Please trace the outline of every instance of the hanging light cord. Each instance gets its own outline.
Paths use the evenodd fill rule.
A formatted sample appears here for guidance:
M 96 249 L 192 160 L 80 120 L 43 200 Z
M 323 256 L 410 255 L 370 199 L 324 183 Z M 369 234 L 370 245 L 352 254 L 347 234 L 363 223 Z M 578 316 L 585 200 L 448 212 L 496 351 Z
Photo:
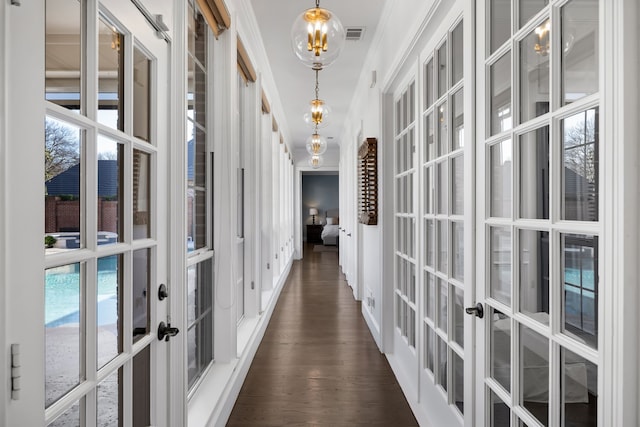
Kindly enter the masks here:
M 316 0 L 316 8 L 319 8 L 319 5 L 320 1 L 318 0 Z
M 315 96 L 316 100 L 319 99 L 319 89 L 318 74 L 319 70 L 315 70 L 316 79 L 315 90 Z

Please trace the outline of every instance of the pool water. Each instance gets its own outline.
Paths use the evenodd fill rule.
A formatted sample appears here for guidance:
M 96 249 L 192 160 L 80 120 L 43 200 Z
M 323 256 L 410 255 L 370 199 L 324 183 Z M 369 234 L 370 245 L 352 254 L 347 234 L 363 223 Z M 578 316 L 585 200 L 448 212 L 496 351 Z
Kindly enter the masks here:
M 80 263 L 45 270 L 45 326 L 50 327 L 79 322 L 81 284 Z M 118 257 L 109 257 L 98 261 L 97 287 L 98 323 L 103 324 L 115 323 L 117 319 L 117 310 L 110 310 L 106 308 L 113 305 L 113 299 L 117 302 L 118 282 Z

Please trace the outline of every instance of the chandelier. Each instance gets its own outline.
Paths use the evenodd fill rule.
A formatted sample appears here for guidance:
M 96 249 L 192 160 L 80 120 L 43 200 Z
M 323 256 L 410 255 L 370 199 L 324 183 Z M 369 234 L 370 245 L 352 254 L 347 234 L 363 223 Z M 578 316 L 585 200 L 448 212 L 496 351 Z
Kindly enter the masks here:
M 328 123 L 327 119 L 331 112 L 331 108 L 326 103 L 326 102 L 319 98 L 318 70 L 316 70 L 315 98 L 309 103 L 310 107 L 303 117 L 304 121 L 310 126 L 316 129 L 325 127 Z
M 315 70 L 320 70 L 332 64 L 338 56 L 345 42 L 345 31 L 340 21 L 333 13 L 326 9 L 320 7 L 319 0 L 316 0 L 316 4 L 315 8 L 308 9 L 298 16 L 293 25 L 291 31 L 292 46 L 295 54 L 305 65 Z
M 310 166 L 315 169 L 316 169 L 322 166 L 323 164 L 323 160 L 321 156 L 317 155 L 313 155 L 309 160 L 309 166 Z

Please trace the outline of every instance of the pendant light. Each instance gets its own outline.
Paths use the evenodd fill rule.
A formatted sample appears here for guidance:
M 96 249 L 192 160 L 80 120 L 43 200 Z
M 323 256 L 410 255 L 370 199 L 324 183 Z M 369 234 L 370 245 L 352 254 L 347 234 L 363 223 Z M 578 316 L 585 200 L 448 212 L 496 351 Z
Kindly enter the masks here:
M 309 160 L 309 166 L 310 166 L 315 169 L 316 169 L 322 166 L 323 164 L 323 159 L 321 156 L 317 155 L 313 155 Z
M 298 16 L 293 25 L 291 31 L 292 47 L 297 57 L 307 66 L 315 70 L 320 70 L 332 64 L 337 58 L 345 42 L 345 31 L 340 21 L 333 13 L 326 9 L 321 8 L 318 0 L 316 0 L 316 7 L 308 9 Z
M 311 155 L 321 155 L 325 153 L 327 148 L 327 143 L 326 139 L 318 134 L 317 130 L 307 139 L 306 144 L 307 152 Z
M 304 121 L 310 126 L 316 129 L 325 127 L 328 123 L 328 118 L 331 113 L 331 108 L 321 99 L 319 99 L 319 93 L 318 70 L 315 70 L 316 75 L 315 98 L 310 103 L 310 107 L 303 117 Z

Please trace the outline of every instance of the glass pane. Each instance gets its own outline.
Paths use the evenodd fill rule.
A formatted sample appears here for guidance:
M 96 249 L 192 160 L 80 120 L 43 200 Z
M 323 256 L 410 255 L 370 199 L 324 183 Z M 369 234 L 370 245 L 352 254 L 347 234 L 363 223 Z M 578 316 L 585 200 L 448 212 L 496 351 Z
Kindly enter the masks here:
M 441 156 L 447 154 L 449 151 L 449 147 L 447 127 L 447 103 L 445 102 L 438 106 L 438 121 L 437 125 L 438 137 L 438 155 Z
M 435 189 L 434 170 L 434 166 L 426 167 L 425 176 L 425 213 L 430 214 L 435 214 Z
M 462 281 L 464 280 L 464 224 L 461 222 L 452 222 L 452 272 L 452 276 L 456 279 Z
M 510 427 L 510 409 L 493 391 L 489 391 L 490 395 L 490 427 Z
M 563 299 L 563 308 L 564 330 L 568 334 L 593 348 L 597 348 L 598 336 L 598 298 L 599 294 L 597 277 L 598 263 L 598 240 L 597 236 L 568 234 L 561 234 L 561 249 L 563 256 L 562 270 L 564 284 Z
M 194 11 L 193 7 L 189 7 L 188 27 L 189 26 L 188 32 L 189 34 L 188 49 L 189 53 L 198 60 L 201 65 L 206 65 L 206 48 L 207 44 L 206 29 L 206 24 L 202 15 L 198 11 Z
M 403 130 L 401 122 L 402 118 L 402 100 L 400 99 L 396 101 L 396 136 L 400 134 Z
M 447 391 L 448 382 L 447 373 L 447 369 L 448 363 L 447 359 L 448 347 L 446 342 L 438 335 L 437 337 L 438 355 L 438 384 L 442 386 L 445 391 Z
M 491 121 L 490 136 L 512 129 L 511 94 L 511 53 L 509 52 L 501 57 L 497 62 L 490 66 L 491 102 Z
M 451 159 L 451 169 L 452 167 L 451 176 L 452 182 L 451 189 L 452 195 L 451 194 L 452 214 L 457 215 L 462 215 L 464 212 L 464 156 L 458 156 Z
M 447 275 L 448 265 L 448 240 L 447 231 L 448 223 L 445 219 L 444 221 L 437 221 L 438 232 L 437 239 L 438 266 L 437 270 Z
M 453 322 L 454 320 L 453 329 L 453 337 L 455 342 L 464 348 L 464 313 L 465 315 L 464 306 L 464 290 L 456 286 L 451 285 L 454 291 L 454 309 Z
M 151 423 L 150 417 L 151 409 L 150 404 L 151 400 L 150 397 L 151 391 L 150 387 L 151 367 L 151 357 L 150 346 L 147 346 L 137 354 L 133 358 L 132 380 L 133 386 L 132 400 L 133 416 L 132 426 L 149 426 Z
M 448 286 L 447 282 L 439 278 L 437 279 L 438 287 L 438 320 L 437 324 L 438 328 L 447 333 L 448 317 Z
M 550 178 L 549 163 L 549 126 L 538 129 L 519 136 L 520 146 L 520 151 L 519 155 L 520 165 L 520 218 L 543 219 L 549 219 L 549 182 Z
M 75 263 L 45 270 L 45 358 L 47 362 L 45 366 L 45 407 L 48 407 L 80 383 L 84 377 L 80 347 L 83 342 L 84 309 L 82 304 L 84 293 L 84 285 L 81 276 L 81 263 Z
M 549 340 L 526 326 L 520 325 L 520 371 L 519 369 L 521 387 L 520 394 L 521 401 L 523 406 L 544 425 L 548 425 L 549 399 Z
M 98 245 L 106 245 L 123 241 L 123 205 L 122 192 L 124 153 L 124 145 L 113 140 L 99 135 L 98 140 L 98 183 L 97 228 L 98 232 L 97 239 Z
M 151 111 L 151 62 L 139 48 L 135 47 L 133 57 L 134 63 L 133 106 L 133 136 L 145 141 L 149 142 L 151 137 L 150 133 Z
M 122 406 L 122 394 L 123 390 L 122 383 L 122 368 L 112 374 L 100 383 L 97 387 L 96 395 L 97 427 L 110 427 L 123 425 L 120 419 L 120 414 L 123 410 Z
M 457 353 L 453 352 L 453 366 L 454 370 L 453 375 L 454 381 L 455 379 L 454 386 L 453 395 L 454 403 L 460 412 L 464 415 L 464 361 Z
M 437 214 L 448 214 L 448 190 L 447 161 L 436 164 L 436 171 L 438 184 L 437 189 Z
M 548 0 L 519 0 L 519 29 L 523 26 L 534 16 L 540 11 L 548 4 Z
M 430 59 L 427 63 L 425 67 L 425 107 L 428 108 L 435 102 L 434 96 L 434 79 L 433 72 L 434 74 L 433 65 L 433 59 Z
M 46 426 L 49 427 L 81 427 L 81 422 L 80 418 L 81 414 L 80 409 L 80 401 L 77 401 L 67 410 L 61 415 L 53 421 Z M 82 399 L 82 403 L 84 407 L 84 399 Z
M 452 97 L 452 149 L 456 150 L 464 147 L 464 110 L 463 89 L 459 89 Z
M 433 124 L 433 113 L 429 113 L 425 118 L 425 162 L 435 159 L 436 155 L 436 150 L 434 134 L 435 130 Z
M 100 18 L 98 26 L 99 51 L 98 56 L 98 107 L 97 122 L 116 129 L 124 130 L 124 36 L 112 25 Z
M 584 358 L 568 350 L 561 348 L 561 371 L 562 421 L 565 426 L 585 426 L 594 427 L 597 425 L 598 407 L 598 383 L 597 366 Z
M 122 306 L 121 295 L 123 271 L 121 254 L 97 259 L 98 270 L 97 273 L 97 348 L 97 369 L 101 368 L 116 356 L 123 351 L 122 336 L 122 317 L 119 312 Z
M 150 289 L 150 249 L 142 249 L 133 252 L 133 341 L 136 342 L 150 332 L 150 312 L 149 308 L 150 302 L 148 296 Z
M 549 109 L 550 69 L 549 64 L 550 57 L 549 53 L 550 27 L 550 22 L 548 19 L 539 26 L 520 42 L 520 122 L 522 123 L 539 116 L 547 113 Z
M 426 225 L 425 229 L 426 237 L 426 264 L 431 267 L 435 266 L 434 260 L 435 258 L 435 250 L 434 246 L 435 240 L 435 233 L 434 220 L 426 220 Z
M 447 66 L 447 44 L 445 41 L 440 47 L 437 52 L 438 68 L 438 97 L 443 96 L 446 92 L 448 88 L 447 83 L 447 73 L 448 75 Z
M 505 140 L 490 147 L 491 177 L 491 187 L 490 191 L 491 195 L 490 216 L 495 217 L 504 217 L 511 218 L 512 196 L 512 151 L 511 140 Z
M 599 88 L 599 79 L 598 75 L 599 57 L 598 47 L 599 39 L 599 0 L 572 0 L 561 8 L 562 26 L 561 44 L 562 48 L 561 70 L 563 105 L 571 103 L 583 97 L 597 92 Z
M 46 0 L 45 5 L 45 77 L 45 99 L 73 111 L 80 112 L 83 94 L 81 88 L 83 87 L 81 49 L 81 18 L 82 10 L 81 3 L 76 0 Z
M 212 345 L 212 274 L 212 260 L 211 258 L 188 268 L 188 284 L 187 307 L 188 332 L 187 336 L 188 344 L 188 357 L 189 387 L 191 387 L 212 359 L 213 350 Z
M 598 124 L 598 109 L 591 109 L 562 120 L 563 149 L 562 153 L 564 166 L 562 171 L 563 181 L 563 219 L 583 221 L 598 221 L 599 187 L 599 158 L 598 141 L 599 137 Z
M 426 279 L 426 290 L 425 294 L 426 300 L 426 314 L 427 318 L 435 321 L 436 293 L 436 282 L 434 274 L 425 273 Z
M 150 221 L 151 217 L 150 207 L 151 209 L 150 190 L 150 154 L 134 149 L 133 152 L 133 239 L 142 239 L 151 237 L 150 229 L 151 227 Z
M 451 34 L 452 54 L 452 80 L 451 87 L 463 78 L 463 62 L 464 58 L 463 53 L 463 22 L 461 21 L 455 28 Z
M 490 296 L 503 303 L 509 305 L 511 304 L 511 233 L 509 229 L 505 227 L 490 227 L 490 236 Z
M 209 364 L 213 359 L 212 333 L 212 312 L 210 311 L 203 316 L 199 322 L 194 324 L 187 332 L 188 358 L 188 385 L 191 389 L 201 375 Z
M 511 0 L 490 0 L 490 47 L 491 45 L 490 53 L 494 52 L 511 36 Z
M 48 117 L 45 122 L 45 143 L 44 152 L 45 174 L 45 235 L 44 242 L 47 254 L 84 247 L 83 236 L 81 232 L 82 199 L 81 186 L 81 150 L 84 131 L 67 123 Z
M 426 348 L 425 355 L 425 368 L 433 373 L 434 373 L 435 356 L 436 346 L 436 335 L 434 331 L 429 327 L 425 325 L 426 337 L 425 344 Z
M 491 317 L 490 320 L 491 324 L 490 328 L 491 352 L 490 362 L 491 370 L 491 377 L 497 381 L 501 385 L 510 393 L 511 365 L 511 319 L 499 311 L 492 308 L 490 310 Z
M 206 191 L 197 189 L 189 188 L 188 193 L 188 236 L 187 247 L 188 251 L 205 247 L 207 245 L 206 238 Z
M 526 230 L 519 230 L 519 256 L 520 270 L 519 274 L 520 304 L 520 311 L 543 324 L 549 325 L 549 233 L 544 231 Z
M 415 120 L 415 82 L 412 82 L 408 90 L 408 106 L 407 110 L 409 111 L 409 123 L 407 124 L 413 123 Z

